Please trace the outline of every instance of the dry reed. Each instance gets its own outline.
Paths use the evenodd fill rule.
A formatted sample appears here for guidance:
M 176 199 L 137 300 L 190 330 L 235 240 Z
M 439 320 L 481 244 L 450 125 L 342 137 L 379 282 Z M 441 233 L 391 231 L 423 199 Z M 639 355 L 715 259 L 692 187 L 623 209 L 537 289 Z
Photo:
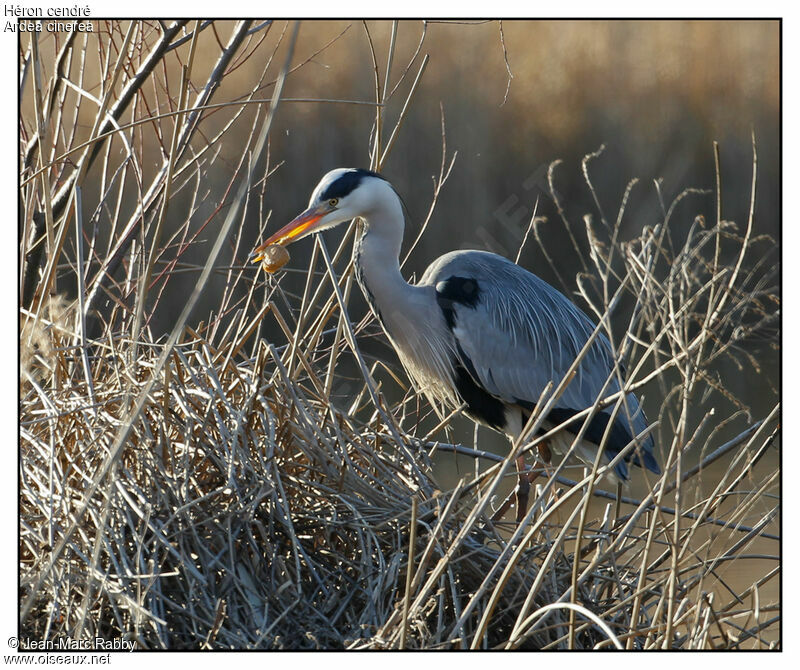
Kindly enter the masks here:
M 251 241 L 224 231 L 261 197 L 266 180 L 253 180 L 269 118 L 254 119 L 248 144 L 216 209 L 228 217 L 194 293 L 202 289 L 223 239 L 235 260 L 214 267 L 225 279 L 219 305 L 204 323 L 190 323 L 188 306 L 166 342 L 147 327 L 167 283 L 200 268 L 180 259 L 214 215 L 193 230 L 190 213 L 162 234 L 166 205 L 175 192 L 190 192 L 189 213 L 201 207 L 207 151 L 189 151 L 211 95 L 227 71 L 276 25 L 236 24 L 196 101 L 163 125 L 163 163 L 155 173 L 143 169 L 138 122 L 108 134 L 107 113 L 120 122 L 126 94 L 134 109 L 144 109 L 151 93 L 144 86 L 179 40 L 193 54 L 197 37 L 209 24 L 179 22 L 158 27 L 133 23 L 124 35 L 110 23 L 99 65 L 112 73 L 89 137 L 83 141 L 59 127 L 45 131 L 42 114 L 21 159 L 25 227 L 20 255 L 26 264 L 21 284 L 20 529 L 21 633 L 34 639 L 123 637 L 146 649 L 525 648 L 729 649 L 779 646 L 780 603 L 761 597 L 778 580 L 779 471 L 762 463 L 780 442 L 779 405 L 763 417 L 749 417 L 714 365 L 724 357 L 751 371 L 750 342 L 776 339 L 778 300 L 769 265 L 760 260 L 772 241 L 752 235 L 753 209 L 742 227 L 721 218 L 722 180 L 716 180 L 717 221 L 684 224 L 679 205 L 695 194 L 688 190 L 661 212 L 659 223 L 628 243 L 620 238 L 627 192 L 614 220 L 607 219 L 589 174 L 600 153 L 587 156 L 582 167 L 597 209 L 578 226 L 566 218 L 550 173 L 551 195 L 585 268 L 578 290 L 619 353 L 617 375 L 626 389 L 657 389 L 663 403 L 656 427 L 664 474 L 647 478 L 647 494 L 635 499 L 603 491 L 598 466 L 572 482 L 556 462 L 539 481 L 531 510 L 519 526 L 490 522 L 512 475 L 513 461 L 446 440 L 447 421 L 422 438 L 408 409 L 420 400 L 411 388 L 401 404 L 386 399 L 391 376 L 362 352 L 363 341 L 377 328 L 371 318 L 354 324 L 345 310 L 353 285 L 348 235 L 333 254 L 317 239 L 301 296 L 243 264 Z M 428 62 L 416 53 L 391 92 L 370 39 L 375 73 L 373 168 L 380 168 L 401 128 Z M 436 452 L 457 452 L 491 465 L 447 490 L 432 475 Z M 82 219 L 81 188 L 91 167 L 103 178 L 95 216 L 113 223 L 107 240 Z M 77 117 L 56 66 L 49 81 L 49 117 L 67 125 Z M 722 573 L 730 564 L 761 565 L 744 588 L 727 585 Z M 397 123 L 385 134 L 383 111 L 408 75 Z M 691 410 L 696 398 L 719 392 L 721 410 L 698 418 Z M 205 136 L 210 150 L 241 118 L 244 99 L 221 129 Z M 601 398 L 579 418 L 579 425 L 601 406 L 625 412 L 619 395 Z M 78 279 L 81 297 L 69 302 L 52 290 Z M 177 93 L 170 89 L 170 100 L 188 101 L 189 58 Z M 449 174 L 445 148 L 431 210 Z M 249 93 L 253 98 L 286 56 L 279 56 Z M 533 453 L 544 436 L 524 439 L 516 447 Z M 140 193 L 132 212 L 121 203 L 130 188 Z M 274 45 L 292 54 L 291 28 Z M 285 60 L 269 111 L 279 102 Z M 705 473 L 722 462 L 719 476 L 709 485 Z M 609 500 L 597 517 L 591 501 Z M 60 58 L 76 58 L 67 42 Z M 151 180 L 138 187 L 127 175 Z M 337 384 L 349 373 L 347 394 Z M 543 415 L 531 417 L 531 436 Z M 530 224 L 542 245 L 538 220 Z

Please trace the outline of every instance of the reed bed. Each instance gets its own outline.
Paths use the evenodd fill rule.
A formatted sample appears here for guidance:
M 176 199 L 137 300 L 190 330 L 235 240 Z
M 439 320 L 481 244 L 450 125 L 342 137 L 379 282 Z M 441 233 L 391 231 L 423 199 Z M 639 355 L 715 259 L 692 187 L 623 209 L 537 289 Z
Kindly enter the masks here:
M 563 382 L 555 379 L 523 437 L 505 458 L 451 438 L 452 415 L 437 417 L 431 431 L 418 428 L 426 406 L 399 370 L 366 352 L 379 330 L 373 319 L 351 320 L 346 309 L 354 284 L 349 249 L 357 223 L 333 253 L 317 238 L 298 293 L 284 287 L 286 275 L 266 278 L 245 263 L 250 244 L 241 237 L 246 210 L 262 208 L 267 140 L 298 36 L 287 26 L 254 92 L 271 80 L 272 100 L 251 122 L 248 144 L 215 211 L 199 228 L 190 215 L 201 206 L 205 156 L 185 149 L 202 123 L 191 107 L 186 68 L 173 98 L 186 113 L 160 121 L 167 150 L 156 172 L 141 169 L 136 123 L 128 128 L 128 145 L 102 125 L 126 86 L 111 84 L 84 148 L 68 147 L 72 136 L 46 128 L 43 114 L 22 161 L 26 229 L 22 237 L 20 423 L 20 633 L 35 639 L 125 638 L 141 649 L 735 649 L 780 647 L 780 602 L 771 596 L 779 579 L 779 402 L 764 416 L 754 416 L 736 399 L 717 363 L 733 359 L 743 374 L 764 374 L 750 351 L 777 343 L 779 305 L 774 272 L 774 241 L 752 233 L 754 212 L 738 225 L 722 218 L 723 179 L 711 195 L 688 190 L 661 210 L 658 223 L 626 241 L 622 233 L 630 184 L 620 204 L 594 191 L 591 175 L 602 155 L 588 154 L 581 167 L 597 207 L 580 222 L 569 220 L 558 197 L 558 164 L 547 173 L 556 219 L 533 218 L 521 245 L 534 240 L 549 261 L 545 225 L 565 226 L 584 272 L 561 288 L 581 299 L 619 353 L 617 373 L 626 390 L 656 392 L 664 401 L 653 421 L 664 475 L 633 472 L 647 482 L 643 497 L 605 490 L 599 462 L 575 481 L 566 477 L 566 461 L 542 466 L 531 508 L 521 524 L 490 522 L 513 480 L 513 456 L 521 449 L 532 457 L 546 436 L 536 430 Z M 133 96 L 148 97 L 142 82 L 155 75 L 145 45 L 157 59 L 175 56 L 169 45 L 181 39 L 191 62 L 203 23 L 109 29 L 105 66 L 114 74 L 114 53 L 130 54 L 129 69 L 116 62 L 122 81 L 139 82 Z M 376 66 L 373 168 L 379 169 L 392 147 L 428 62 L 417 53 L 405 68 L 398 122 L 384 132 L 383 110 L 393 99 Z M 148 325 L 164 293 L 184 272 L 198 278 L 169 335 L 157 336 Z M 232 32 L 203 91 L 212 91 L 231 64 L 274 26 L 240 23 Z M 105 174 L 94 217 L 114 225 L 107 240 L 83 220 L 82 191 L 89 168 Z M 479 467 L 449 488 L 436 482 L 434 461 L 451 452 L 474 459 Z M 183 257 L 210 220 L 222 221 L 210 250 L 199 266 Z M 192 309 L 199 295 L 215 280 L 222 285 L 218 306 L 199 322 Z M 716 221 L 685 214 L 687 201 L 712 197 L 718 205 Z M 190 191 L 191 205 L 162 228 L 170 195 Z M 444 144 L 431 212 L 452 166 Z M 624 412 L 620 395 L 599 398 L 581 419 L 606 406 Z M 132 187 L 140 194 L 126 223 L 118 204 Z M 732 565 L 742 565 L 751 576 L 743 587 L 725 580 Z M 714 412 L 693 412 L 698 397 L 719 396 Z M 59 101 L 59 67 L 47 85 L 33 83 Z M 138 186 L 116 176 L 128 170 L 152 181 Z M 66 151 L 78 157 L 67 164 L 39 159 Z M 74 299 L 52 288 L 78 285 Z M 752 200 L 756 193 L 757 162 L 754 142 Z M 224 129 L 240 121 L 242 102 Z M 192 104 L 208 106 L 210 97 L 200 94 Z M 51 170 L 64 170 L 56 190 Z M 218 261 L 223 246 L 232 260 Z

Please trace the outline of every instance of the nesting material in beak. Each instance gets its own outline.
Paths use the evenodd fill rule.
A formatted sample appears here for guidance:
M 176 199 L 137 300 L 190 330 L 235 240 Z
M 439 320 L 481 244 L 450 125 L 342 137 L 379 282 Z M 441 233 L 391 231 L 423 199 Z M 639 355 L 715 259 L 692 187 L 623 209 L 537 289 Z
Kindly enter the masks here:
M 273 245 L 279 245 L 284 246 L 313 232 L 315 223 L 331 210 L 326 204 L 320 204 L 305 211 L 269 238 L 261 245 L 255 248 L 251 254 L 251 262 L 260 262 L 264 259 L 266 250 Z M 286 261 L 288 261 L 288 252 L 286 252 Z
M 290 260 L 290 255 L 284 246 L 274 244 L 266 247 L 260 254 L 259 259 L 263 270 L 269 273 L 274 273 L 284 266 Z

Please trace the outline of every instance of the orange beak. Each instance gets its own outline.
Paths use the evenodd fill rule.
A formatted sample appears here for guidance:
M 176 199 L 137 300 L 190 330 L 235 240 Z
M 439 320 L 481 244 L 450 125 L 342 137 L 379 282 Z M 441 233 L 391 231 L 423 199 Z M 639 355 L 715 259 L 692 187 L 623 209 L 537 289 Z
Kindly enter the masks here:
M 325 204 L 320 204 L 315 207 L 309 208 L 282 228 L 251 252 L 251 262 L 260 262 L 263 258 L 264 251 L 270 246 L 277 244 L 284 246 L 305 236 L 313 232 L 314 224 L 326 214 L 332 210 Z

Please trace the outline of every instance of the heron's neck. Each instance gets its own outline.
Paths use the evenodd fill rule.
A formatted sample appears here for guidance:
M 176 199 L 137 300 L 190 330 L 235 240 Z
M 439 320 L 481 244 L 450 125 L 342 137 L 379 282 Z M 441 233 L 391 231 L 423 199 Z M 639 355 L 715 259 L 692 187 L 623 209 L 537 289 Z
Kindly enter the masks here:
M 377 313 L 385 329 L 392 331 L 392 325 L 396 325 L 411 316 L 403 313 L 414 304 L 413 295 L 416 290 L 403 279 L 400 269 L 399 259 L 404 229 L 402 210 L 398 200 L 396 207 L 380 208 L 364 216 L 366 227 L 355 247 L 354 255 L 358 280 L 373 311 Z

